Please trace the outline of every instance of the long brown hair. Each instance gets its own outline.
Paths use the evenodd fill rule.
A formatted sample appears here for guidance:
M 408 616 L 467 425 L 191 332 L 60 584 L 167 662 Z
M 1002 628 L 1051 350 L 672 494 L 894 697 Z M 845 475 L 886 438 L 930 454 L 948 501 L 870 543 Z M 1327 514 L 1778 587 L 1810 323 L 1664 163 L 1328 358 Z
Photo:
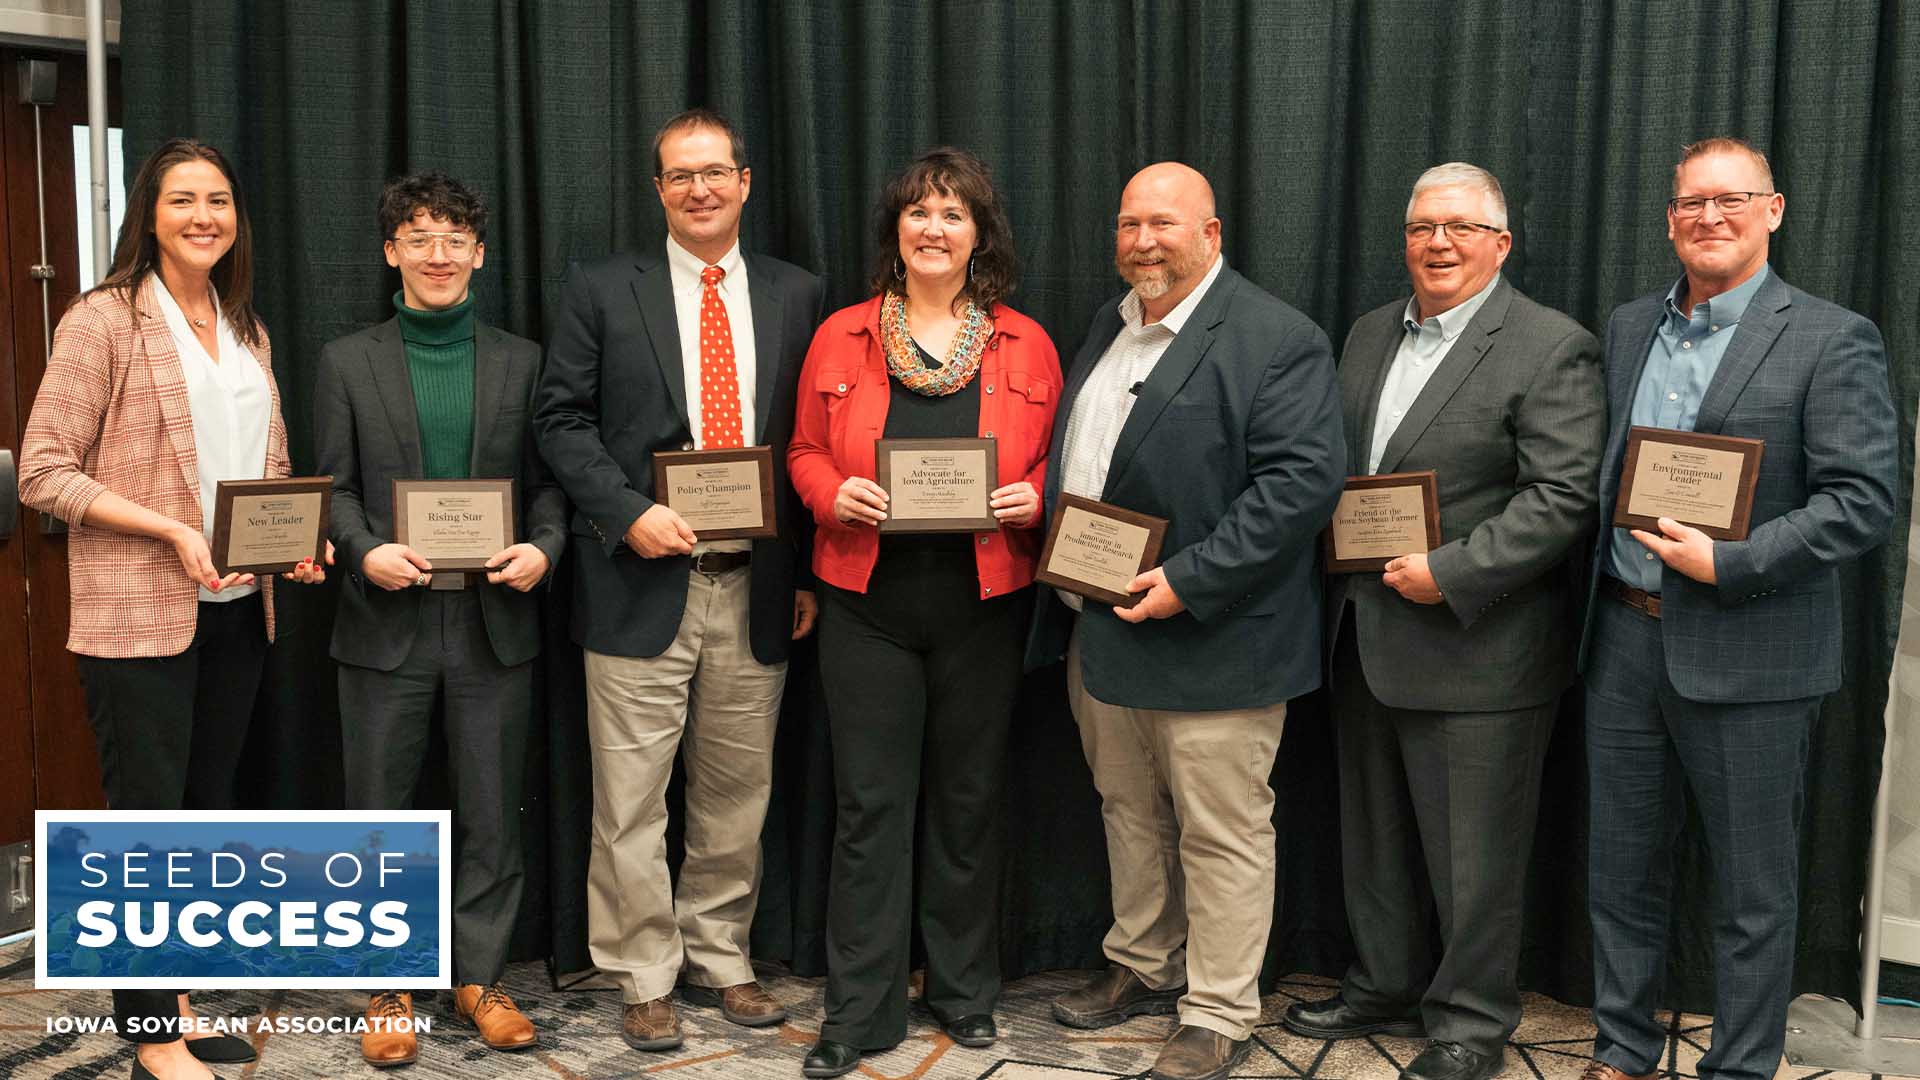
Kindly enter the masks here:
M 262 343 L 259 323 L 250 301 L 253 279 L 251 230 L 244 199 L 233 169 L 217 148 L 185 137 L 166 140 L 142 162 L 128 190 L 126 209 L 111 263 L 105 276 L 89 292 L 114 291 L 131 303 L 133 295 L 158 268 L 159 251 L 153 227 L 162 182 L 168 171 L 176 165 L 195 160 L 207 161 L 221 172 L 231 189 L 236 220 L 234 243 L 210 271 L 211 281 L 219 296 L 222 314 L 243 342 L 256 347 Z
M 921 154 L 886 182 L 873 216 L 873 235 L 879 247 L 869 283 L 874 293 L 905 292 L 904 272 L 899 262 L 898 219 L 903 209 L 932 193 L 949 194 L 963 201 L 977 228 L 972 271 L 954 301 L 970 300 L 990 315 L 992 307 L 1015 291 L 1018 269 L 1012 230 L 1002 199 L 985 164 L 967 150 L 942 146 Z

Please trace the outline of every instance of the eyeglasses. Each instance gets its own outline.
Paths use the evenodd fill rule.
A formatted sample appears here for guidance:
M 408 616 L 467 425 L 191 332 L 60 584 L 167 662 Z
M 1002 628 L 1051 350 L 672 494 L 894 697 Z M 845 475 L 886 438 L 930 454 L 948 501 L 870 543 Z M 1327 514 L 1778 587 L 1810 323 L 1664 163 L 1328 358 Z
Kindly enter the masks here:
M 477 244 L 473 236 L 465 232 L 414 232 L 404 236 L 396 236 L 388 238 L 408 260 L 420 260 L 429 258 L 435 245 L 441 246 L 449 260 L 456 262 L 466 262 L 474 256 Z
M 666 188 L 678 191 L 688 189 L 697 176 L 710 189 L 720 189 L 730 184 L 741 170 L 737 167 L 711 166 L 700 171 L 672 170 L 661 173 L 657 178 Z
M 1466 221 L 1450 221 L 1446 222 L 1408 222 L 1403 228 L 1406 239 L 1411 242 L 1422 243 L 1429 241 L 1438 230 L 1454 243 L 1464 243 L 1479 235 L 1504 231 L 1500 227 L 1488 224 Z
M 1732 215 L 1744 212 L 1754 198 L 1771 197 L 1772 192 L 1744 192 L 1728 192 L 1710 196 L 1692 196 L 1671 198 L 1668 202 L 1669 212 L 1677 218 L 1692 218 L 1700 215 L 1708 202 L 1714 203 L 1723 214 Z

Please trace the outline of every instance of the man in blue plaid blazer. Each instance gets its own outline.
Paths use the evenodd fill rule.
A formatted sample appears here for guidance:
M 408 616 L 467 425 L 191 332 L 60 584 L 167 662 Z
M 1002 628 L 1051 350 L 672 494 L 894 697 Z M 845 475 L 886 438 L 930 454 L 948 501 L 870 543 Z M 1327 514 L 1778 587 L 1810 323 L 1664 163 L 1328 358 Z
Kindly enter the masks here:
M 1619 489 L 1628 428 L 1637 425 L 1765 440 L 1747 539 L 1719 540 L 1665 517 L 1656 531 L 1603 528 L 1597 545 L 1583 647 L 1591 792 L 1590 909 L 1594 935 L 1596 1044 L 1588 1080 L 1649 1077 L 1659 1066 L 1665 1035 L 1652 1016 L 1663 981 L 1672 891 L 1671 853 L 1684 816 L 1682 783 L 1699 807 L 1714 872 L 1716 994 L 1712 1046 L 1697 1066 L 1700 1077 L 1771 1080 L 1782 1056 L 1798 907 L 1798 837 L 1809 732 L 1822 698 L 1842 682 L 1839 567 L 1884 541 L 1895 513 L 1896 421 L 1880 334 L 1870 320 L 1785 284 L 1768 264 L 1769 241 L 1785 210 L 1764 156 L 1740 140 L 1716 137 L 1684 148 L 1667 213 L 1668 233 L 1685 274 L 1670 287 L 1617 308 L 1606 326 L 1604 350 L 1611 426 L 1598 494 L 1608 525 Z

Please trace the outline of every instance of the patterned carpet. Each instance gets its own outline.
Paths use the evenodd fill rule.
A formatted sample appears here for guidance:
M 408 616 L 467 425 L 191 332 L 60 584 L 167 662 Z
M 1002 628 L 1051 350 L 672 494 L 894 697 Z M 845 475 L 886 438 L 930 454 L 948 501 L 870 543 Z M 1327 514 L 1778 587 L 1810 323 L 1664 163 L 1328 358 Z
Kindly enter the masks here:
M 682 1050 L 659 1056 L 630 1051 L 618 1036 L 618 996 L 602 990 L 555 991 L 540 964 L 521 964 L 511 970 L 506 986 L 542 1032 L 539 1047 L 512 1054 L 489 1051 L 451 1016 L 450 994 L 420 1002 L 419 1014 L 434 1020 L 415 1065 L 386 1073 L 393 1080 L 485 1080 L 511 1077 L 598 1080 L 660 1076 L 676 1080 L 794 1080 L 819 1027 L 823 982 L 769 973 L 765 984 L 793 1013 L 786 1025 L 752 1031 L 726 1024 L 713 1009 L 682 1008 L 688 1038 Z M 1084 1080 L 1142 1076 L 1171 1026 L 1168 1018 L 1139 1018 L 1109 1030 L 1082 1032 L 1060 1027 L 1048 1015 L 1051 997 L 1084 977 L 1076 971 L 1033 975 L 1008 986 L 997 1015 L 1003 1037 L 993 1048 L 967 1049 L 954 1044 L 918 1009 L 906 1042 L 886 1053 L 868 1057 L 853 1075 L 869 1080 Z M 0 1078 L 11 1080 L 86 1080 L 129 1075 L 131 1049 L 113 1035 L 49 1033 L 49 1018 L 110 1015 L 105 992 L 33 990 L 29 942 L 0 948 Z M 1335 1042 L 1298 1038 L 1277 1024 L 1288 1003 L 1325 997 L 1333 990 L 1327 979 L 1286 978 L 1266 1000 L 1253 1054 L 1233 1077 L 1390 1080 L 1422 1047 L 1413 1040 L 1378 1038 Z M 1586 1065 L 1593 1035 L 1587 1012 L 1529 994 L 1524 1020 L 1507 1054 L 1506 1080 L 1575 1080 Z M 359 1060 L 355 1035 L 255 1033 L 258 1062 L 219 1075 L 248 1078 L 330 1078 L 379 1076 Z M 358 994 L 318 991 L 211 991 L 195 996 L 197 1010 L 207 1017 L 324 1017 L 357 1015 L 365 999 Z M 1690 1078 L 1711 1034 L 1708 1017 L 1668 1016 L 1670 1039 L 1665 1075 Z M 1781 1066 L 1781 1080 L 1857 1080 L 1855 1075 Z

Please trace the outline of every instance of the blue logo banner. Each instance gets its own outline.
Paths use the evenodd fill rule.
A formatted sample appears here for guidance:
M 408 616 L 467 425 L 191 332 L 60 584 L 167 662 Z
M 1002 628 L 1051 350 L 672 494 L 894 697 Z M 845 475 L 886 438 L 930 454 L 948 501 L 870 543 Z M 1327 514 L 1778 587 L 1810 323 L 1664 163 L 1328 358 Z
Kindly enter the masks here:
M 443 988 L 450 985 L 451 824 L 447 811 L 152 812 L 148 811 L 36 811 L 37 986 L 45 988 Z

